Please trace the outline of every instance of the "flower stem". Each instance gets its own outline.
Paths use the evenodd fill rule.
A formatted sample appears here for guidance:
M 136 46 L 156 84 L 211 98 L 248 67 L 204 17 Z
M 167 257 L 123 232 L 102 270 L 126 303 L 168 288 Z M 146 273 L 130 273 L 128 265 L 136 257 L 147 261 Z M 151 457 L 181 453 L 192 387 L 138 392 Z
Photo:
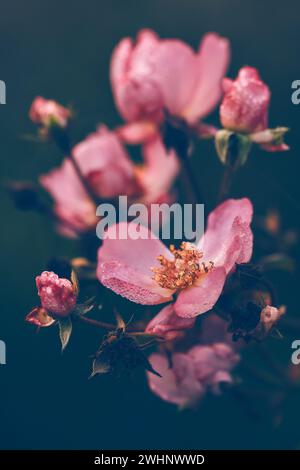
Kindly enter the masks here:
M 223 176 L 222 178 L 218 196 L 218 203 L 220 203 L 224 201 L 227 197 L 230 191 L 231 186 L 232 184 L 234 171 L 232 165 L 228 164 L 226 164 L 224 169 Z
M 80 315 L 81 316 L 75 317 L 82 322 L 98 328 L 104 329 L 112 331 L 116 330 L 117 326 L 117 325 L 92 319 L 91 318 Z M 156 335 L 152 335 L 151 333 L 146 333 L 143 331 L 130 331 L 130 328 L 128 328 L 128 334 L 132 336 L 151 336 L 156 337 Z
M 189 202 L 196 204 L 196 203 L 201 204 L 205 204 L 204 198 L 197 179 L 195 176 L 195 172 L 191 164 L 190 157 L 187 152 L 181 152 L 181 154 L 178 153 L 182 166 L 182 180 L 184 188 L 185 193 Z

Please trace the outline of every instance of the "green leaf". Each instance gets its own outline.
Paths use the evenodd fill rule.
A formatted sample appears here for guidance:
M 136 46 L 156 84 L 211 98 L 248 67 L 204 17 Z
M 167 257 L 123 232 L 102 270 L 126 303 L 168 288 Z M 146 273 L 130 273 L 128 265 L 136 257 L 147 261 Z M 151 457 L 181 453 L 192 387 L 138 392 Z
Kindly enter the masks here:
M 242 166 L 246 163 L 251 147 L 251 142 L 250 138 L 246 135 L 241 134 L 230 131 L 225 129 L 221 129 L 216 133 L 215 140 L 215 144 L 217 153 L 222 163 L 231 167 L 235 170 Z
M 70 317 L 66 317 L 66 318 L 61 319 L 58 321 L 59 329 L 59 333 L 63 352 L 69 341 L 72 331 L 72 322 Z
M 72 313 L 73 315 L 77 316 L 81 316 L 86 314 L 95 308 L 95 297 L 93 297 L 81 304 L 77 304 Z

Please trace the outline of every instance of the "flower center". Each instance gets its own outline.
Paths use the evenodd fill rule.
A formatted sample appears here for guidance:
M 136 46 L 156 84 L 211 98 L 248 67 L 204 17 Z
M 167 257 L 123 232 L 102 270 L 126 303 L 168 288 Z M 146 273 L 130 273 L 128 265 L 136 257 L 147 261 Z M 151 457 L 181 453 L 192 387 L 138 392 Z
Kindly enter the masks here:
M 182 242 L 179 249 L 175 249 L 174 245 L 170 245 L 170 250 L 174 257 L 174 259 L 170 260 L 161 255 L 157 258 L 161 266 L 151 268 L 154 274 L 153 278 L 161 287 L 173 290 L 181 290 L 192 286 L 201 278 L 214 268 L 214 264 L 211 260 L 207 263 L 200 261 L 203 255 L 193 244 L 186 242 Z

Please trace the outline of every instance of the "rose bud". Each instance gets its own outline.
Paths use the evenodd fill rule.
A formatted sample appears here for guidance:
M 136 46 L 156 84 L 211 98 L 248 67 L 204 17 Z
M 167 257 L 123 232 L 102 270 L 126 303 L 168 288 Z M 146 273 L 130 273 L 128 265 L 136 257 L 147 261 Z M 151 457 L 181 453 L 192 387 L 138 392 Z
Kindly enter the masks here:
M 74 308 L 76 304 L 78 292 L 76 287 L 68 279 L 60 278 L 53 272 L 44 271 L 41 275 L 36 277 L 36 284 L 41 301 L 42 307 L 48 311 L 49 313 L 59 317 L 64 317 L 69 315 Z
M 30 119 L 35 123 L 39 125 L 43 126 L 47 128 L 54 125 L 64 128 L 67 126 L 68 122 L 71 117 L 71 111 L 53 100 L 47 100 L 40 96 L 35 98 L 30 108 L 29 115 Z
M 237 80 L 223 79 L 223 87 L 225 94 L 220 109 L 220 116 L 223 127 L 237 132 L 252 133 L 263 130 L 267 127 L 267 113 L 270 100 L 270 91 L 267 85 L 263 83 L 257 70 L 251 67 L 244 67 L 239 71 Z

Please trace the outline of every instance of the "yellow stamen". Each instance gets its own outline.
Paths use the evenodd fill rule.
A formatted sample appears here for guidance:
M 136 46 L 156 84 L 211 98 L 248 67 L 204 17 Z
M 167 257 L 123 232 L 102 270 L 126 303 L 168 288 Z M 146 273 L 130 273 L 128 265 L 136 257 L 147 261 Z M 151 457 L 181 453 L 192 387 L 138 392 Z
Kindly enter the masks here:
M 174 257 L 174 259 L 170 260 L 161 255 L 157 258 L 161 266 L 152 268 L 154 275 L 153 279 L 162 287 L 173 290 L 181 290 L 192 286 L 202 277 L 214 268 L 214 262 L 210 261 L 208 262 L 210 263 L 200 262 L 203 255 L 192 243 L 182 242 L 179 249 L 175 249 L 174 245 L 170 245 L 170 250 Z

